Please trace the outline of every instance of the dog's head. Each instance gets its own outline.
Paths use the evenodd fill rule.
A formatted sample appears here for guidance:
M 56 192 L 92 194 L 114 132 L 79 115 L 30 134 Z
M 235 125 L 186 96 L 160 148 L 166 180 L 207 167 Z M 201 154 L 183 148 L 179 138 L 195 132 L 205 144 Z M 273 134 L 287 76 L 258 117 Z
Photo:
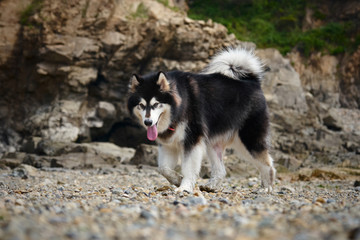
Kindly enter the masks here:
M 171 110 L 174 100 L 172 94 L 170 83 L 163 71 L 156 74 L 151 74 L 144 76 L 139 76 L 135 74 L 131 78 L 129 86 L 130 94 L 128 101 L 128 109 L 131 115 L 133 115 L 139 120 L 140 124 L 147 129 L 147 136 L 150 141 L 155 141 L 159 133 L 166 131 L 169 127 L 171 123 Z

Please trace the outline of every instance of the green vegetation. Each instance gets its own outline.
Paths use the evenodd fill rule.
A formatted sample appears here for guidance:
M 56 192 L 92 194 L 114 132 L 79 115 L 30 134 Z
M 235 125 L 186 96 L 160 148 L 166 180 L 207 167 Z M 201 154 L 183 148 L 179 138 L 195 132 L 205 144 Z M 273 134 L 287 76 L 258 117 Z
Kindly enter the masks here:
M 131 18 L 135 19 L 142 18 L 140 19 L 144 19 L 148 18 L 148 10 L 144 4 L 142 3 L 140 3 L 137 8 L 136 12 L 135 12 L 131 14 Z
M 320 20 L 326 19 L 326 15 L 320 12 L 310 1 L 302 0 L 279 0 L 275 1 L 265 0 L 251 0 L 245 1 L 223 0 L 208 0 L 206 1 L 193 1 L 190 5 L 189 17 L 196 19 L 211 19 L 224 25 L 228 28 L 230 32 L 235 34 L 238 39 L 244 41 L 251 41 L 256 43 L 258 47 L 271 47 L 278 48 L 282 54 L 285 54 L 295 47 L 305 55 L 309 55 L 313 51 L 327 52 L 336 55 L 347 51 L 352 52 L 360 43 L 360 36 L 350 37 L 356 30 L 356 25 L 351 22 L 330 22 L 321 27 L 310 30 L 302 31 L 302 24 L 305 14 L 305 8 L 308 7 L 314 9 L 314 17 Z
M 32 21 L 31 23 L 30 17 L 34 15 L 35 13 L 39 12 L 42 6 L 43 0 L 33 0 L 21 14 L 20 19 L 20 24 L 24 26 L 33 26 Z
M 89 5 L 90 0 L 87 0 L 83 9 L 82 10 L 82 18 L 85 18 L 86 16 Z
M 156 1 L 162 4 L 167 7 L 169 6 L 169 4 L 168 0 L 158 0 Z
M 169 2 L 168 0 L 158 0 L 156 1 L 162 4 L 166 7 L 171 9 L 172 10 L 177 12 L 181 10 L 180 9 L 176 7 L 170 7 Z

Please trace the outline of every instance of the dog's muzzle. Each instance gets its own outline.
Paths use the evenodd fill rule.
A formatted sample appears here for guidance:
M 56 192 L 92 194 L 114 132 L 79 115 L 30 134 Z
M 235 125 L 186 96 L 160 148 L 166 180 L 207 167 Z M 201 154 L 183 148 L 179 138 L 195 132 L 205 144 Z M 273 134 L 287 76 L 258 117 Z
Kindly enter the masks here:
M 152 124 L 152 120 L 150 119 L 146 119 L 145 118 L 144 123 L 146 126 L 151 126 Z

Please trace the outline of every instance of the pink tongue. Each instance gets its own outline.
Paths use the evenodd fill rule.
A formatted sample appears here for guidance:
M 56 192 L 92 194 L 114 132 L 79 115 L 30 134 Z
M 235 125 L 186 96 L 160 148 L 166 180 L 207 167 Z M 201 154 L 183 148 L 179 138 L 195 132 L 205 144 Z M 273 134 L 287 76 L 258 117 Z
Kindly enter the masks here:
M 151 141 L 155 141 L 158 135 L 157 127 L 155 124 L 154 126 L 148 127 L 147 130 L 147 138 Z

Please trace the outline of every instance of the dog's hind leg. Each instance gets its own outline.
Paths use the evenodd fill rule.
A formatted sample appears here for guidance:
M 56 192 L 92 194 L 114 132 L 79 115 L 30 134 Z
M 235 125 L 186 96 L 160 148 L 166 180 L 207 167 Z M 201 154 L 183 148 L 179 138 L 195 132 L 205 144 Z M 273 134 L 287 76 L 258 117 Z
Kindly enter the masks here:
M 273 160 L 271 156 L 269 154 L 267 149 L 265 149 L 259 152 L 254 152 L 250 153 L 238 136 L 236 137 L 232 146 L 237 154 L 243 159 L 252 163 L 257 167 L 260 172 L 261 177 L 262 185 L 269 192 L 271 192 L 275 181 L 275 177 L 276 171 L 273 165 Z
M 214 145 L 208 145 L 207 148 L 207 155 L 211 164 L 211 176 L 209 182 L 204 186 L 201 187 L 209 190 L 213 190 L 217 189 L 222 179 L 226 176 L 226 172 L 223 159 L 224 147 L 220 144 L 218 143 Z
M 276 171 L 273 164 L 273 160 L 267 150 L 265 150 L 259 153 L 253 153 L 254 158 L 255 160 L 255 164 L 259 170 L 260 171 L 261 179 L 261 185 L 270 192 L 271 192 L 275 182 L 275 177 Z
M 182 162 L 182 170 L 183 178 L 180 186 L 177 190 L 177 192 L 181 192 L 186 191 L 191 193 L 192 192 L 199 174 L 201 166 L 201 162 L 203 157 L 205 148 L 205 144 L 201 141 L 196 145 L 194 146 L 187 152 L 185 152 L 183 161 Z
M 262 152 L 252 154 L 254 155 L 255 163 L 260 171 L 261 177 L 261 182 L 262 186 L 270 192 L 271 192 L 274 184 L 275 180 L 276 171 L 273 165 L 273 160 L 267 150 L 262 151 Z
M 181 156 L 180 152 L 178 149 L 174 148 L 170 148 L 166 146 L 159 146 L 158 151 L 158 171 L 172 184 L 178 187 L 180 186 L 182 178 L 182 176 L 174 170 L 178 162 L 179 156 Z

